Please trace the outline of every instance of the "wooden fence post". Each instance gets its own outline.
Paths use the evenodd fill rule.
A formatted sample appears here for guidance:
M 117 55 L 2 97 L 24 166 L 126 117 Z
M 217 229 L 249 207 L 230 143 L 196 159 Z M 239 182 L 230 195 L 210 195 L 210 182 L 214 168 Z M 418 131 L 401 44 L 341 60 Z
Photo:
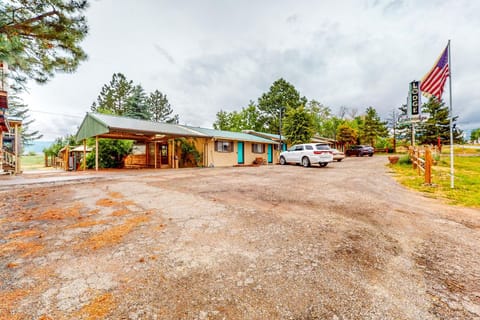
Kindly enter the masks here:
M 432 181 L 432 179 L 431 170 L 433 161 L 431 149 L 428 145 L 425 149 L 425 184 L 431 185 Z

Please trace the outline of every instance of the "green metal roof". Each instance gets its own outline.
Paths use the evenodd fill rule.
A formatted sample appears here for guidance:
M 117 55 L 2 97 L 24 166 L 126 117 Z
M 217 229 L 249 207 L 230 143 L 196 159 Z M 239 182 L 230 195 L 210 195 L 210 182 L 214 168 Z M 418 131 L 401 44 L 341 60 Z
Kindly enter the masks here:
M 205 128 L 195 127 L 187 127 L 189 128 L 211 137 L 218 139 L 222 139 L 240 141 L 245 141 L 262 143 L 271 144 L 278 144 L 275 142 L 270 139 L 266 139 L 261 137 L 246 133 L 242 132 L 237 132 L 218 130 Z
M 136 119 L 125 117 L 94 113 L 87 113 L 77 133 L 76 137 L 77 141 L 114 131 L 125 131 L 137 133 L 158 134 L 194 137 L 205 137 L 205 135 L 176 124 L 172 124 L 149 121 Z
M 261 137 L 268 139 L 276 140 L 280 140 L 280 135 L 277 134 L 273 134 L 264 132 L 260 132 L 252 130 L 243 130 L 243 132 L 253 135 Z M 282 140 L 285 140 L 286 138 L 283 134 L 282 136 Z
M 112 131 L 151 134 L 159 134 L 175 136 L 192 137 L 210 137 L 220 139 L 255 142 L 270 144 L 278 144 L 270 139 L 242 132 L 234 132 L 195 127 L 149 121 L 136 119 L 125 117 L 94 113 L 87 113 L 76 135 L 76 140 L 80 141 L 84 139 L 112 132 Z

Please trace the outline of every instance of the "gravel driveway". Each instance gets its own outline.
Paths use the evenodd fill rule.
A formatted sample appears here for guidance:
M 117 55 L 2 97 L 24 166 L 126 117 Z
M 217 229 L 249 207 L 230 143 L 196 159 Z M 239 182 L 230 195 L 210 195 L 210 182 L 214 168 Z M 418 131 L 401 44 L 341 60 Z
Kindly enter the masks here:
M 386 166 L 386 157 L 347 158 L 326 167 L 274 166 L 196 169 L 117 171 L 103 174 L 63 173 L 62 176 L 75 175 L 76 179 L 53 182 L 45 177 L 36 179 L 0 177 L 0 245 L 0 319 L 384 319 L 480 319 L 480 210 L 450 206 L 408 190 L 397 184 Z M 24 183 L 11 183 L 16 179 L 23 179 Z

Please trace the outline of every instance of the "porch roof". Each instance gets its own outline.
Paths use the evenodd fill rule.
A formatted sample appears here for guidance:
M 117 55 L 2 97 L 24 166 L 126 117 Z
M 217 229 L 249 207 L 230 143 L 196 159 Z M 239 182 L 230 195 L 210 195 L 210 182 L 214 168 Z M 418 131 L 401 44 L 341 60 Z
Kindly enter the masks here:
M 159 136 L 163 137 L 168 136 L 193 137 L 206 137 L 205 135 L 176 124 L 162 123 L 136 119 L 125 117 L 94 113 L 87 113 L 76 134 L 76 140 L 80 141 L 84 139 L 97 136 L 105 138 L 140 140 L 151 140 Z
M 118 116 L 94 113 L 87 113 L 75 136 L 77 141 L 97 136 L 104 138 L 138 140 L 143 141 L 159 139 L 167 137 L 199 137 L 253 142 L 269 144 L 278 144 L 273 139 L 269 139 L 242 132 L 235 132 L 218 130 L 174 124 L 155 122 Z

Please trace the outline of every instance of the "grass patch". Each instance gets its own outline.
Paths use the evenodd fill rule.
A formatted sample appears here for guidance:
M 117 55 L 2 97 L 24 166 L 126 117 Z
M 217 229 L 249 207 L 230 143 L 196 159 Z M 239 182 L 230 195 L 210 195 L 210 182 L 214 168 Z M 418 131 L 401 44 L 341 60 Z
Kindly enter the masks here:
M 450 157 L 442 149 L 442 154 L 437 161 L 437 165 L 433 166 L 432 171 L 432 182 L 435 186 L 428 186 L 424 185 L 424 179 L 423 175 L 418 176 L 417 170 L 413 170 L 412 165 L 401 161 L 396 165 L 388 165 L 394 170 L 397 181 L 409 188 L 422 192 L 427 196 L 440 199 L 445 199 L 451 204 L 461 205 L 475 208 L 480 207 L 480 157 L 476 156 L 454 156 L 454 174 L 455 178 L 454 182 L 455 188 L 451 190 L 450 183 Z
M 21 156 L 21 162 L 22 170 L 41 170 L 45 169 L 45 158 L 43 154 L 38 154 L 40 155 L 27 155 Z

